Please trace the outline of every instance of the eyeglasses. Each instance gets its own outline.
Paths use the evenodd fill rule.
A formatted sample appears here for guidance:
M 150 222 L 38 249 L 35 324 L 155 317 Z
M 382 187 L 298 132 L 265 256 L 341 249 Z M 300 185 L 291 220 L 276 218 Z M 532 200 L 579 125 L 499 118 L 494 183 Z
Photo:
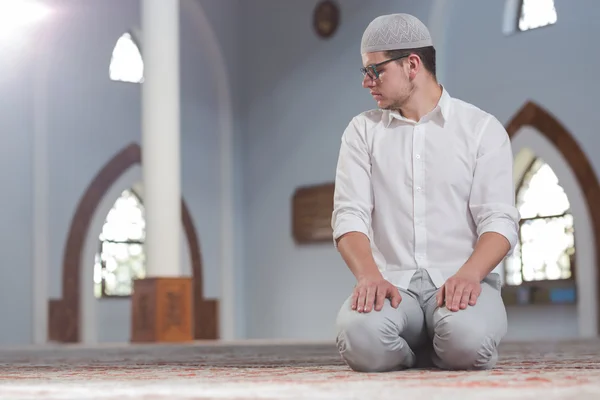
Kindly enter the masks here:
M 379 73 L 376 69 L 390 62 L 398 60 L 409 56 L 411 54 L 406 54 L 401 56 L 390 59 L 376 64 L 372 64 L 365 67 L 362 67 L 360 70 L 363 75 L 363 78 L 366 74 L 367 75 L 372 79 L 374 80 L 379 79 Z

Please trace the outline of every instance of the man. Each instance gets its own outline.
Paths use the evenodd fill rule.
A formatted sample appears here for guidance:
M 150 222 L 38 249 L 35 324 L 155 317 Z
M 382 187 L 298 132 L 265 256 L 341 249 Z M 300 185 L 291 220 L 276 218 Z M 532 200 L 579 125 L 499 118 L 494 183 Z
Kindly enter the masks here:
M 488 369 L 494 367 L 498 357 L 497 348 L 507 329 L 507 318 L 500 291 L 500 276 L 492 271 L 513 249 L 517 240 L 519 215 L 514 205 L 511 144 L 506 131 L 496 118 L 472 105 L 452 97 L 437 81 L 435 74 L 435 52 L 428 29 L 415 17 L 405 14 L 379 16 L 369 24 L 362 38 L 363 87 L 369 90 L 379 108 L 355 116 L 343 133 L 335 182 L 334 209 L 332 217 L 335 245 L 357 281 L 353 293 L 342 306 L 337 319 L 339 351 L 346 363 L 356 371 L 380 372 L 422 366 L 433 366 L 444 369 Z

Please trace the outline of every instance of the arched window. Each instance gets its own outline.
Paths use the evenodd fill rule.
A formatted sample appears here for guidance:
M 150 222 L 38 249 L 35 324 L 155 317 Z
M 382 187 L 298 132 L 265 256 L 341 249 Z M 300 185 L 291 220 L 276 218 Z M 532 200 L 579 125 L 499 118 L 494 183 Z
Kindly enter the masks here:
M 145 277 L 145 260 L 143 248 L 145 236 L 145 223 L 143 206 L 140 199 L 133 190 L 125 190 L 117 200 L 107 216 L 100 235 L 99 251 L 96 255 L 94 271 L 94 291 L 96 298 L 109 297 L 124 297 L 132 295 L 133 279 Z
M 125 32 L 118 40 L 113 50 L 109 70 L 110 79 L 114 81 L 118 81 L 136 83 L 142 83 L 144 79 L 144 63 L 140 51 L 131 34 Z
M 520 0 L 520 4 L 518 16 L 517 27 L 519 31 L 525 31 L 553 24 L 557 22 L 557 14 L 554 2 L 554 0 Z
M 535 158 L 524 175 L 517 189 L 516 204 L 521 216 L 519 235 L 519 241 L 512 256 L 506 259 L 506 285 L 520 285 L 525 282 L 560 280 L 574 280 L 574 258 L 575 252 L 574 223 L 569 200 L 557 177 L 549 165 L 539 158 Z

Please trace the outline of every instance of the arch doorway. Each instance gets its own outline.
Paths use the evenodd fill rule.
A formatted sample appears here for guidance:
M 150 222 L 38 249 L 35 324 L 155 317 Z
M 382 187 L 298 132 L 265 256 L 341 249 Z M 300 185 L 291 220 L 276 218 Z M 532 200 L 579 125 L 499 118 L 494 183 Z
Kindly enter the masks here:
M 84 242 L 90 228 L 91 221 L 103 197 L 119 177 L 133 166 L 141 163 L 141 150 L 139 145 L 134 143 L 128 146 L 118 153 L 103 167 L 90 184 L 79 203 L 71 223 L 64 252 L 62 271 L 62 298 L 49 300 L 49 340 L 66 343 L 76 343 L 81 341 L 81 304 L 80 281 L 82 268 L 94 268 L 94 263 L 87 260 L 82 260 Z M 188 245 L 191 261 L 194 296 L 194 339 L 218 339 L 218 302 L 214 300 L 206 300 L 203 296 L 202 261 L 199 243 L 191 216 L 184 200 L 182 198 L 182 223 Z
M 511 120 L 506 128 L 512 142 L 526 142 L 525 136 L 537 137 L 538 150 L 544 150 L 546 155 L 555 160 L 554 165 L 525 147 L 515 154 L 515 167 L 517 187 L 517 193 L 524 193 L 523 187 L 537 179 L 538 186 L 545 180 L 545 190 L 552 189 L 554 210 L 549 202 L 543 203 L 545 210 L 527 210 L 529 229 L 535 224 L 539 225 L 550 219 L 554 219 L 554 224 L 563 226 L 561 233 L 565 245 L 562 254 L 557 254 L 558 265 L 549 273 L 536 271 L 539 276 L 535 279 L 533 271 L 516 271 L 514 265 L 506 270 L 514 276 L 505 276 L 515 285 L 506 287 L 508 293 L 520 293 L 530 297 L 524 304 L 538 303 L 549 305 L 557 303 L 576 305 L 579 328 L 572 327 L 581 336 L 596 336 L 600 328 L 600 299 L 596 293 L 600 285 L 600 258 L 597 253 L 600 248 L 600 192 L 600 185 L 589 160 L 575 139 L 555 117 L 534 102 L 527 102 Z M 536 289 L 547 286 L 546 294 L 537 293 L 537 300 L 533 301 L 533 292 L 519 290 L 522 280 L 519 276 L 528 276 L 529 284 L 537 279 L 543 281 Z M 552 323 L 558 317 L 551 312 L 561 312 L 561 307 L 549 310 L 548 323 Z M 522 253 L 523 259 L 517 262 L 520 268 L 524 268 L 525 259 Z M 517 198 L 517 204 L 525 205 L 526 199 Z M 555 174 L 552 169 L 560 166 L 561 174 Z M 529 200 L 534 199 L 535 190 L 531 189 Z M 544 229 L 544 236 L 549 238 L 549 229 Z M 578 242 L 573 246 L 568 244 L 569 239 Z M 575 218 L 575 231 L 570 221 Z M 522 240 L 525 232 L 521 231 L 520 236 Z M 544 260 L 544 267 L 551 264 Z M 561 279 L 566 286 L 560 287 Z M 529 243 L 533 249 L 537 244 Z M 558 181 L 556 175 L 563 176 Z M 550 274 L 555 281 L 549 279 Z

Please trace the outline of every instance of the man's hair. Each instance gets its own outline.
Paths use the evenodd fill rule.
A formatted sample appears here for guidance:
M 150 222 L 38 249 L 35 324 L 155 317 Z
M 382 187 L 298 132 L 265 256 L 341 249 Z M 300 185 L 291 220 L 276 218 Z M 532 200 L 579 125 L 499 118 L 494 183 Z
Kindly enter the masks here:
M 434 79 L 437 79 L 436 74 L 436 54 L 435 49 L 432 45 L 427 47 L 413 49 L 391 50 L 385 52 L 386 56 L 390 58 L 393 58 L 408 54 L 414 54 L 418 55 L 422 62 L 426 70 L 432 75 Z

